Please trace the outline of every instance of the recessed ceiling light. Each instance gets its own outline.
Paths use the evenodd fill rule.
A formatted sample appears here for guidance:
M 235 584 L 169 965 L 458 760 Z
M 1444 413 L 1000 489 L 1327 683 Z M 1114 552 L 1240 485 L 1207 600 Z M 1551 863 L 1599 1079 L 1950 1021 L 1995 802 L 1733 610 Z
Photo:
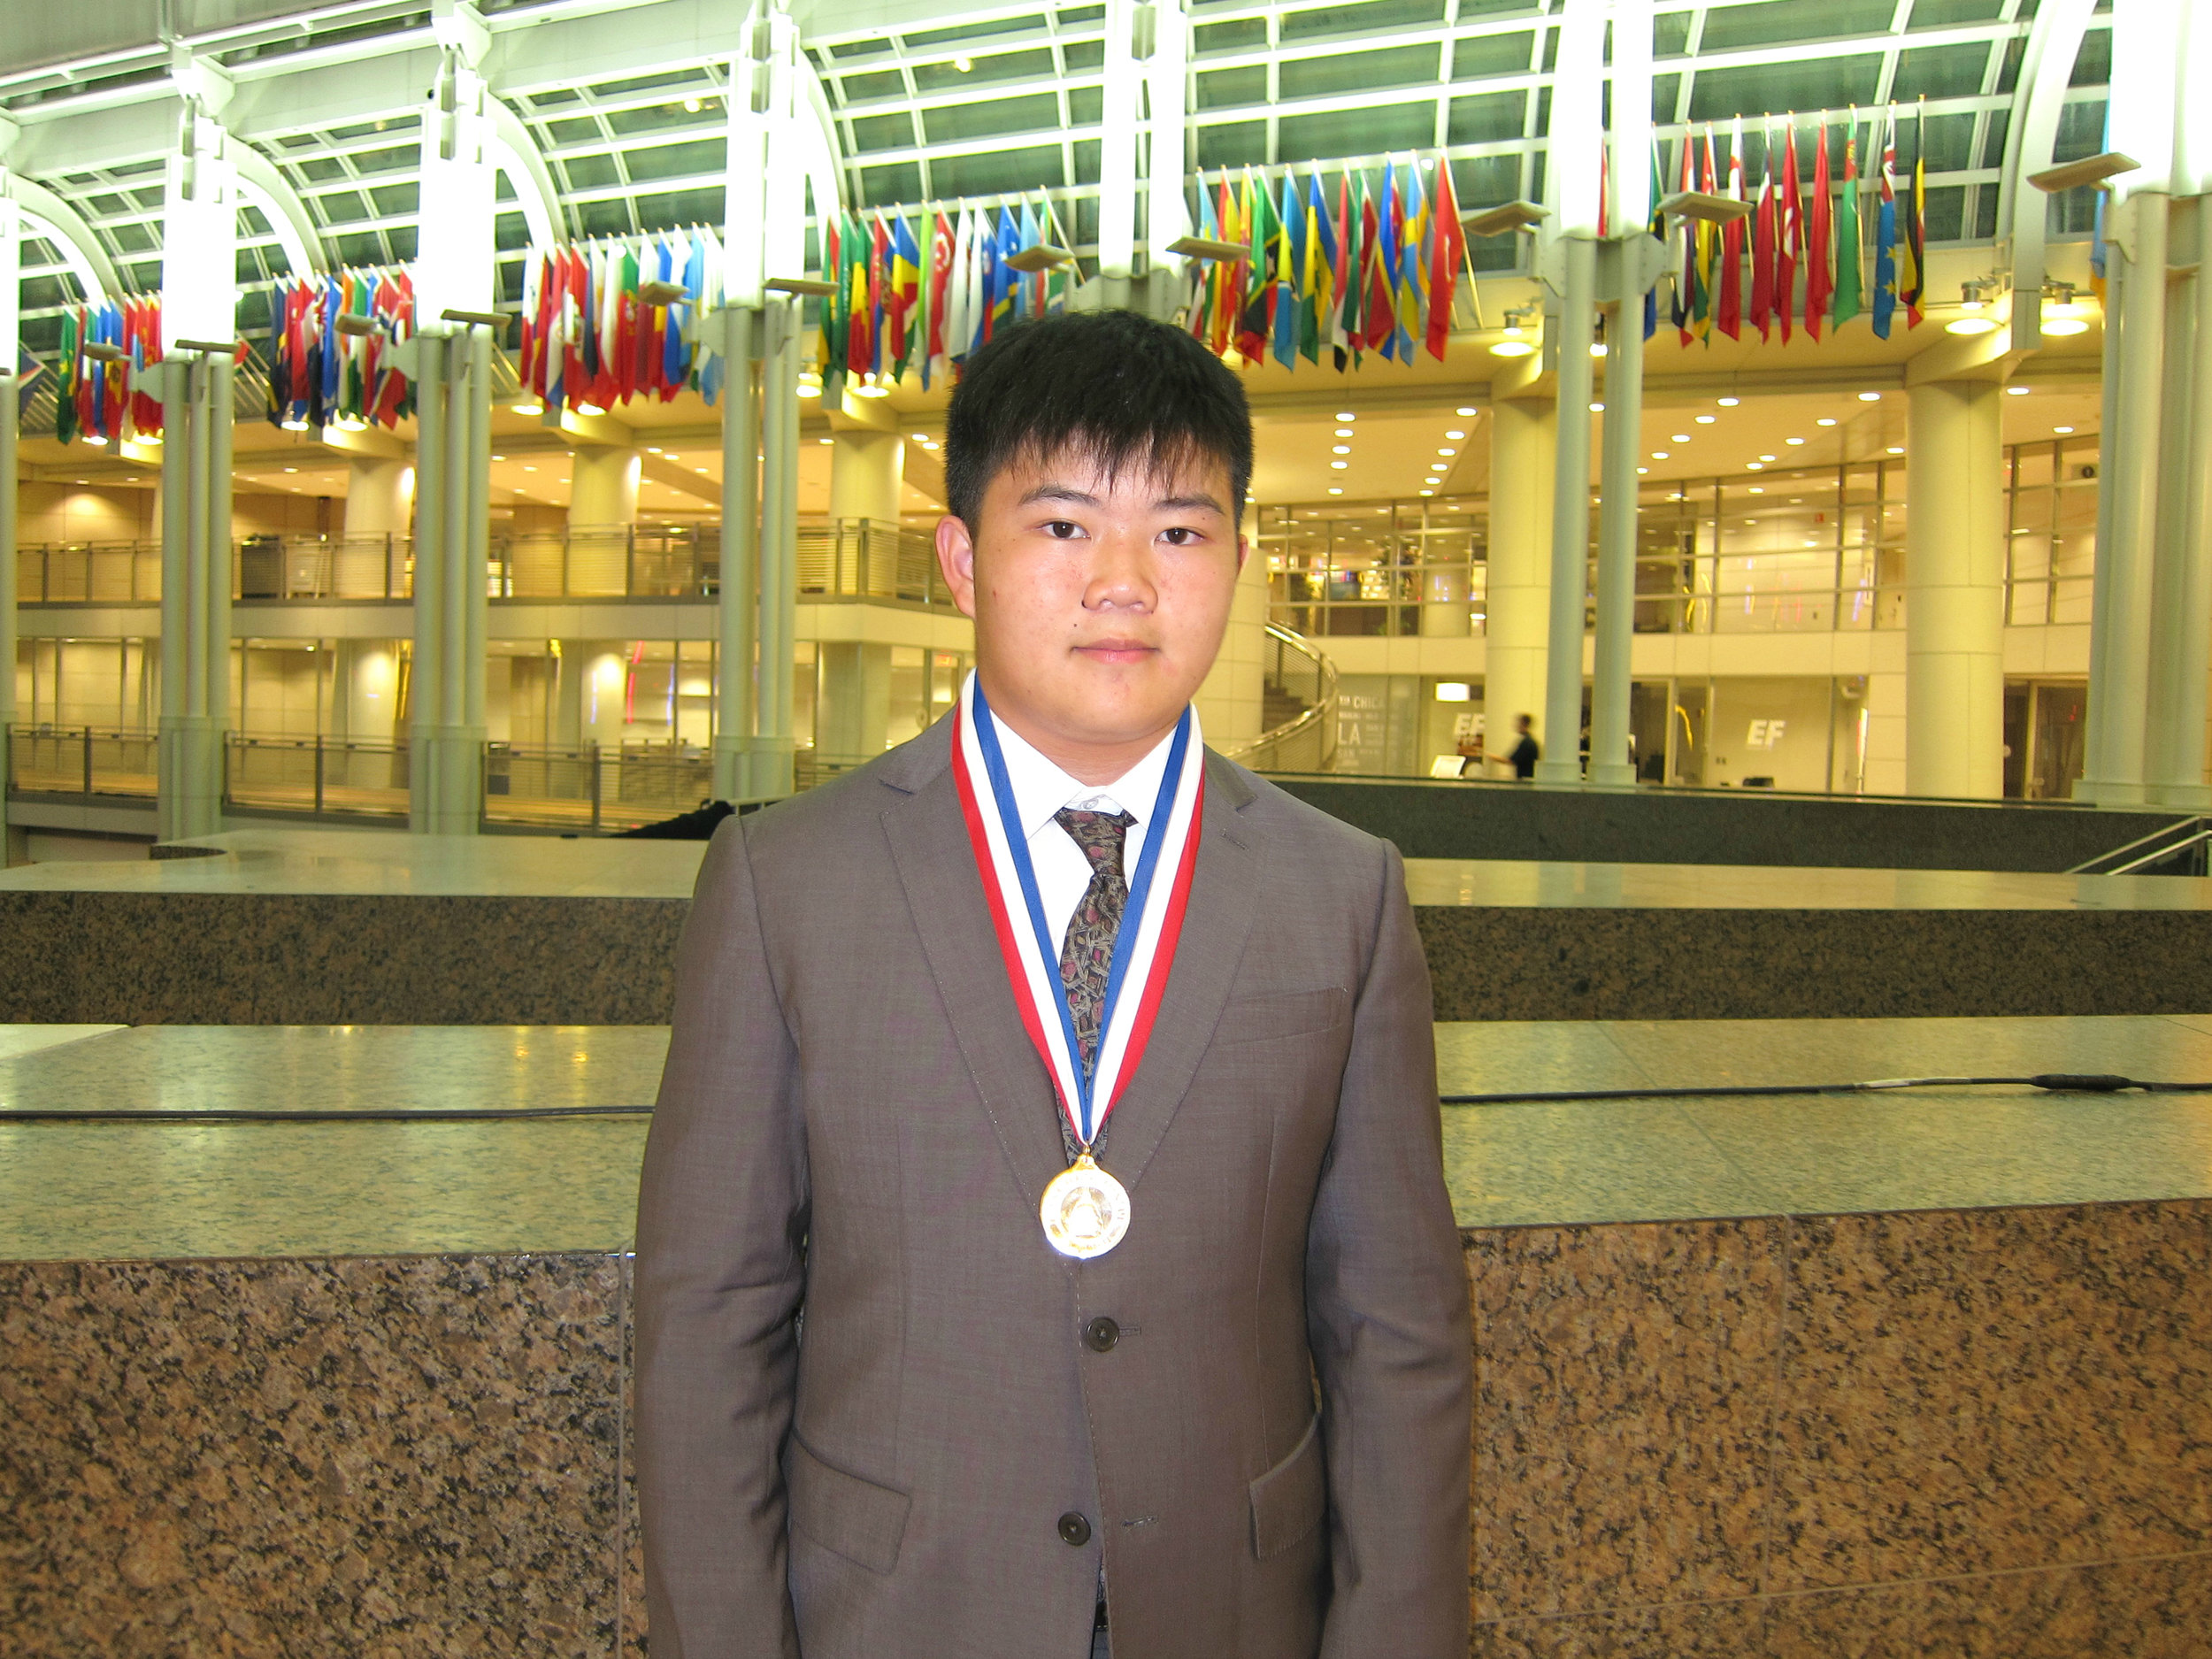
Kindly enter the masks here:
M 1882 394 L 1878 391 L 1865 391 L 1856 395 L 1859 401 L 1870 403 L 1881 401 Z
M 1589 411 L 1593 413 L 1602 413 L 1605 406 L 1602 402 L 1594 402 L 1589 404 Z
M 1332 453 L 1340 456 L 1347 456 L 1352 452 L 1348 445 L 1339 444 L 1332 447 Z
M 1793 436 L 1786 439 L 1786 444 L 1792 446 L 1801 446 L 1807 442 L 1804 438 Z
M 1717 422 L 1717 417 L 1710 414 L 1701 414 L 1694 418 L 1695 423 L 1709 425 Z
M 2013 385 L 2006 388 L 2007 396 L 2024 396 L 2029 394 L 2031 390 L 2029 387 L 2023 385 Z
M 1471 406 L 1456 408 L 1455 412 L 1458 416 L 1464 418 L 1473 417 L 1477 412 L 1476 408 Z
M 1341 422 L 1350 422 L 1356 419 L 1356 413 L 1348 411 L 1343 411 L 1337 414 L 1335 419 Z
M 833 445 L 833 440 L 828 437 L 824 437 L 818 440 L 818 443 L 822 446 L 827 447 Z
M 1837 419 L 1823 417 L 1816 419 L 1816 425 L 1824 427 L 1832 427 L 1838 424 Z
M 1341 487 L 1328 487 L 1327 494 L 1333 495 L 1340 495 L 1343 493 Z
M 1763 463 L 1771 463 L 1778 458 L 1774 454 L 1763 454 L 1757 458 Z
M 1740 399 L 1734 396 L 1724 396 L 1716 400 L 1720 407 L 1735 407 L 1740 404 Z
M 504 455 L 497 454 L 494 454 L 489 457 L 492 461 L 498 462 L 503 462 L 507 458 Z
M 1342 460 L 1337 460 L 1330 463 L 1330 466 L 1334 470 L 1345 470 L 1348 468 L 1348 463 Z
M 1438 455 L 1444 457 L 1452 457 L 1456 454 L 1456 450 L 1449 447 L 1440 447 L 1437 451 Z
M 1418 495 L 1425 497 L 1432 497 L 1436 492 L 1432 489 L 1422 489 L 1417 492 Z
M 2053 432 L 2059 434 L 2071 434 L 2075 429 L 2072 426 L 2054 426 Z
M 1747 494 L 1763 494 L 1763 487 L 1748 487 Z M 1755 520 L 1747 519 L 1746 523 L 1755 523 Z
M 1455 441 L 1463 441 L 1466 436 L 1464 430 L 1448 430 L 1444 434 L 1448 440 Z
M 1648 473 L 1649 470 L 1648 466 L 1640 466 L 1636 469 L 1639 475 L 1645 475 Z
M 1334 435 L 1338 437 L 1348 437 L 1354 435 L 1354 429 L 1348 426 L 1340 426 L 1334 430 Z
M 534 472 L 538 470 L 535 466 L 526 465 L 520 469 L 526 472 Z
M 1670 452 L 1664 451 L 1650 452 L 1650 458 L 1655 460 L 1664 460 L 1670 457 Z
M 1747 463 L 1747 470 L 1753 471 L 1758 471 L 1763 470 L 1763 464 L 1756 462 Z
M 1905 453 L 1903 446 L 1889 446 L 1886 452 L 1891 455 L 1901 455 Z
M 1691 434 L 1671 434 L 1671 442 L 1679 444 L 1686 443 L 1692 441 Z

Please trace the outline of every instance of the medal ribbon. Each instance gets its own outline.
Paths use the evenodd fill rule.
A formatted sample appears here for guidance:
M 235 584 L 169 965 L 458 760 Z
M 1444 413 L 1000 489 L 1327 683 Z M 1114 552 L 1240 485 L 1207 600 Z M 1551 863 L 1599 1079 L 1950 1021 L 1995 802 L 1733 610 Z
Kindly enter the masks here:
M 1088 1149 L 1140 1064 L 1157 1014 L 1184 920 L 1198 844 L 1202 803 L 1202 757 L 1195 712 L 1187 707 L 1178 722 L 1153 813 L 1146 819 L 1143 841 L 1110 966 L 1094 1070 L 1087 1076 L 1033 867 L 988 702 L 972 672 L 964 685 L 956 719 L 954 768 L 958 794 L 1002 957 L 1024 1025 L 1046 1065 L 1078 1143 Z

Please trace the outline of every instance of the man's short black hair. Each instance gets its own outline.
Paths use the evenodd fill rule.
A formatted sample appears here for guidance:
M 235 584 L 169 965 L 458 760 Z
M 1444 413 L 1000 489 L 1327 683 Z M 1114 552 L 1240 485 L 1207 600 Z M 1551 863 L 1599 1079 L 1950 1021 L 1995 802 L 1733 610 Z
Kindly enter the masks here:
M 1072 449 L 1113 474 L 1132 465 L 1149 472 L 1201 457 L 1222 463 L 1230 473 L 1230 515 L 1239 523 L 1253 467 L 1253 426 L 1239 378 L 1198 341 L 1179 328 L 1126 310 L 1063 313 L 1016 324 L 971 357 L 951 398 L 944 450 L 948 510 L 974 530 L 983 495 L 996 473 L 1020 457 L 1047 458 Z

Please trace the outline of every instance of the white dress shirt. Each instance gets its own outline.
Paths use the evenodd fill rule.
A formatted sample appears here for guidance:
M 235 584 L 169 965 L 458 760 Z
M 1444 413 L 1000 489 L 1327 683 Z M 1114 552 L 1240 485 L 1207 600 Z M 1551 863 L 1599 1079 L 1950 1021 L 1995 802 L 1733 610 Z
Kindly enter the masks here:
M 1123 866 L 1125 883 L 1133 879 L 1156 803 L 1174 734 L 1171 728 L 1147 755 L 1111 784 L 1095 787 L 1073 779 L 1001 720 L 995 721 L 1021 829 L 1029 849 L 1056 962 L 1070 922 L 1094 876 L 1089 858 L 1054 818 L 1064 808 L 1128 814 L 1133 821 L 1125 834 Z

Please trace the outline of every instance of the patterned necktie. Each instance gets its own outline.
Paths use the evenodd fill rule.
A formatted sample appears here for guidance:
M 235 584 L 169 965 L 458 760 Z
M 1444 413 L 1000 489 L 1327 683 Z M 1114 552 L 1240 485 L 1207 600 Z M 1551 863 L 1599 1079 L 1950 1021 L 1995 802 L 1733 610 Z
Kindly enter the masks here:
M 1095 1072 L 1101 1024 L 1116 937 L 1128 895 L 1122 865 L 1125 834 L 1133 819 L 1126 813 L 1110 814 L 1069 808 L 1055 813 L 1055 819 L 1083 851 L 1092 866 L 1092 878 L 1067 926 L 1058 968 L 1067 995 L 1085 1074 Z

